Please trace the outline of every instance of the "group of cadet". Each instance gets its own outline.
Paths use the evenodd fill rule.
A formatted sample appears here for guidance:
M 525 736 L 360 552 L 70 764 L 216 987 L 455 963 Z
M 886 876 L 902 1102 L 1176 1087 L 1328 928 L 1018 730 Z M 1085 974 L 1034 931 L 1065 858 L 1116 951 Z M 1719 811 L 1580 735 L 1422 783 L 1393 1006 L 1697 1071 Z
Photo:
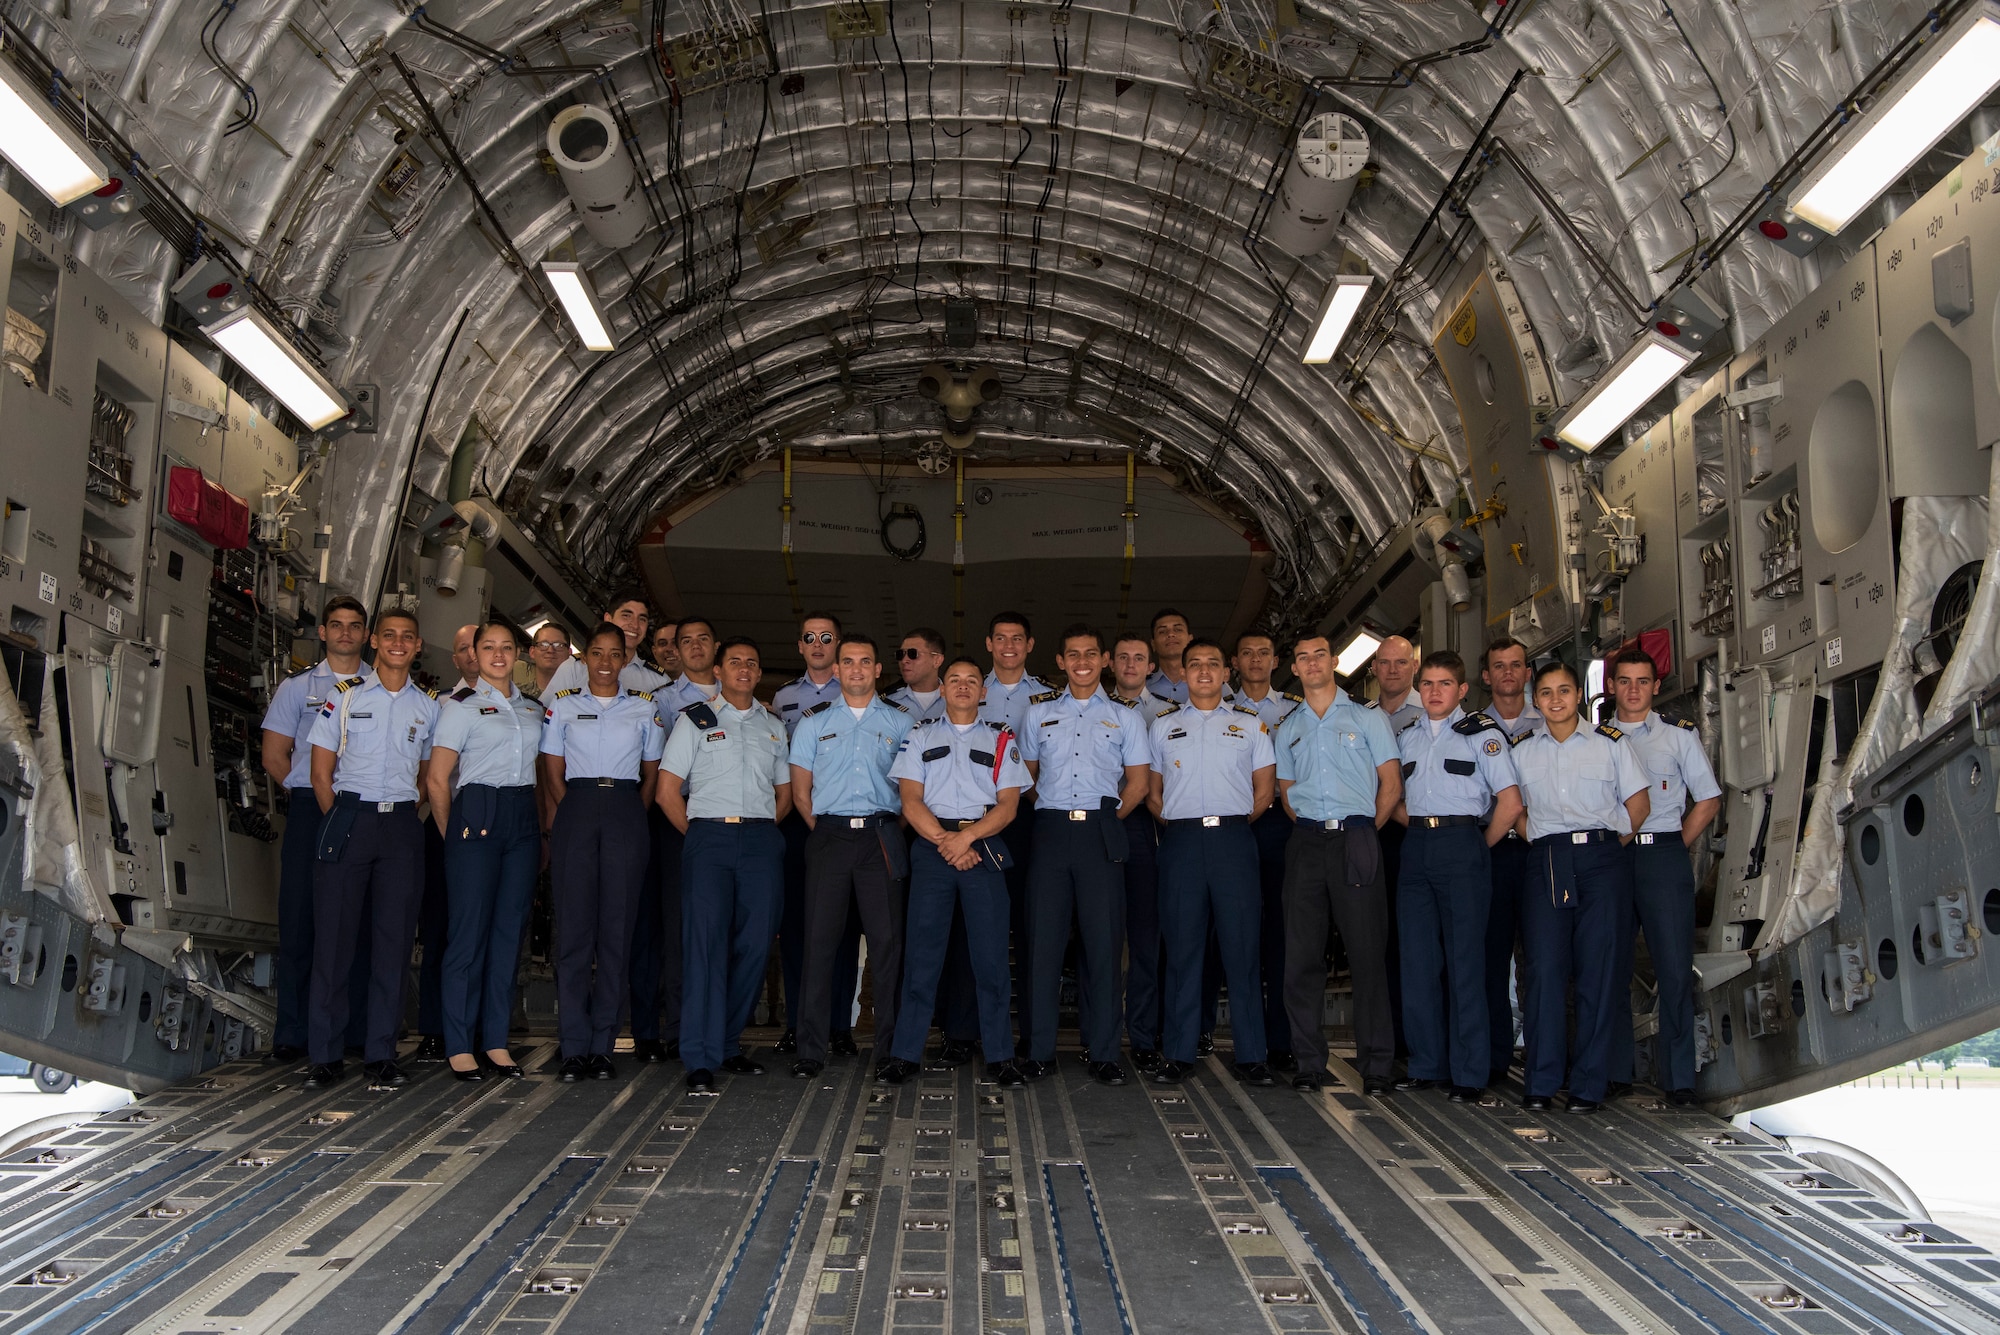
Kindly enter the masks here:
M 1466 664 L 1392 636 L 1372 661 L 1379 696 L 1364 703 L 1341 690 L 1331 641 L 1311 634 L 1288 646 L 1298 694 L 1273 690 L 1280 645 L 1253 631 L 1226 650 L 1163 609 L 1143 636 L 1070 625 L 1058 636 L 1053 682 L 1027 672 L 1036 641 L 1026 615 L 1002 611 L 987 625 L 987 663 L 951 656 L 935 630 L 910 630 L 895 649 L 902 686 L 882 695 L 883 648 L 826 613 L 805 616 L 797 645 L 807 670 L 762 703 L 760 648 L 693 615 L 655 628 L 637 591 L 617 595 L 574 657 L 564 628 L 544 623 L 529 637 L 499 618 L 459 631 L 456 689 L 430 691 L 410 675 L 421 644 L 413 615 L 334 598 L 320 619 L 327 660 L 281 685 L 265 719 L 265 767 L 289 788 L 274 1057 L 306 1061 L 308 1088 L 338 1081 L 351 1046 L 375 1085 L 396 1085 L 410 946 L 424 940 L 418 1055 L 445 1058 L 461 1081 L 520 1077 L 508 1043 L 520 953 L 541 872 L 548 870 L 562 1080 L 614 1079 L 613 1046 L 628 1023 L 637 1061 L 682 1061 L 691 1091 L 712 1092 L 719 1074 L 762 1074 L 743 1044 L 777 942 L 787 1023 L 777 1046 L 803 1079 L 859 1051 L 850 1027 L 863 938 L 872 993 L 877 1080 L 900 1084 L 918 1071 L 935 1025 L 948 1064 L 982 1054 L 993 1082 L 1014 1088 L 1053 1072 L 1064 978 L 1074 977 L 1081 1044 L 1091 1077 L 1120 1085 L 1128 1073 L 1174 1084 L 1210 1051 L 1225 986 L 1235 1075 L 1248 1083 L 1324 1087 L 1327 967 L 1344 958 L 1364 1093 L 1444 1087 L 1453 1101 L 1474 1100 L 1515 1061 L 1514 977 L 1518 977 L 1525 1107 L 1591 1113 L 1633 1081 L 1631 991 L 1634 939 L 1643 930 L 1658 981 L 1658 1082 L 1676 1103 L 1694 1100 L 1691 847 L 1718 811 L 1720 795 L 1693 727 L 1653 713 L 1659 667 L 1636 648 L 1608 664 L 1617 722 L 1590 725 L 1577 672 L 1500 638 L 1479 661 L 1490 707 L 1468 713 Z

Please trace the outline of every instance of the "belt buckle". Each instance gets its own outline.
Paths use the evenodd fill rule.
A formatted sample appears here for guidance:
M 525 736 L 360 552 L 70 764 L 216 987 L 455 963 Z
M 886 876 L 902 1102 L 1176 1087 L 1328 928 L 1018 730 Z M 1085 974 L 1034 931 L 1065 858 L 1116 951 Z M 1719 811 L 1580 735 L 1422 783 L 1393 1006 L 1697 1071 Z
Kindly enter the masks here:
M 1570 838 L 1573 845 L 1583 845 L 1590 842 L 1588 832 L 1579 831 L 1571 833 Z
M 1320 826 L 1324 831 L 1334 831 L 1343 828 L 1343 821 L 1339 819 L 1330 819 L 1319 822 Z
M 595 781 L 597 786 L 607 788 L 616 786 L 616 779 L 606 776 L 600 776 Z
M 1424 816 L 1416 818 L 1421 824 L 1423 828 L 1435 829 L 1439 827 L 1438 817 L 1432 816 Z
M 1637 843 L 1648 846 L 1654 846 L 1656 839 L 1656 834 L 1643 832 L 1635 836 Z
M 374 804 L 378 814 L 382 814 L 393 813 L 397 804 L 394 802 L 378 802 Z
M 847 828 L 852 829 L 865 829 L 868 825 L 868 817 L 847 817 Z
M 1218 816 L 1204 816 L 1200 818 L 1202 827 L 1207 828 L 1215 828 L 1221 826 L 1221 818 Z
M 726 816 L 721 819 L 723 823 L 731 825 L 739 825 L 743 823 L 744 818 L 740 816 Z
M 1088 818 L 1089 812 L 1081 810 L 1072 810 L 1067 812 L 1068 819 L 1073 822 L 1079 822 L 1084 821 Z

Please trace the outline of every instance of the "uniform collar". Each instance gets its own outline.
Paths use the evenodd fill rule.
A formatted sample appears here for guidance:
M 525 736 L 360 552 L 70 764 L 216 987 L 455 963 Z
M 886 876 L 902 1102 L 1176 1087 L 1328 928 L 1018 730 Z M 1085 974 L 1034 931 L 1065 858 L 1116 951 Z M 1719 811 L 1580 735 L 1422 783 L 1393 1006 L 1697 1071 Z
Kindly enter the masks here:
M 483 677 L 472 683 L 475 693 L 482 693 L 495 696 L 511 703 L 520 694 L 519 689 L 510 682 L 508 693 L 503 694 Z
M 989 670 L 983 682 L 987 688 L 998 687 L 1009 692 L 1026 686 L 1040 684 L 1039 680 L 1030 672 L 1024 672 L 1020 680 L 1011 685 L 1000 681 L 995 673 Z
M 1657 717 L 1656 711 L 1649 710 L 1641 720 L 1629 723 L 1623 720 L 1614 718 L 1611 725 L 1628 734 L 1642 732 L 1650 729 L 1655 722 Z

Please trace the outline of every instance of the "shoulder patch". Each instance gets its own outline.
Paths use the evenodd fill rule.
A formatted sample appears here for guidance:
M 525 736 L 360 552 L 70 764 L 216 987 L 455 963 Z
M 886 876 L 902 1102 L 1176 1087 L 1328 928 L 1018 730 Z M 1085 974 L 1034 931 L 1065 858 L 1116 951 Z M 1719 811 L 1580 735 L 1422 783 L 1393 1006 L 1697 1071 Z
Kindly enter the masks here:
M 1232 704 L 1231 708 L 1236 712 L 1249 715 L 1253 717 L 1259 717 L 1259 712 L 1253 707 L 1237 703 L 1239 704 Z
M 801 718 L 811 717 L 830 708 L 833 702 L 829 700 L 824 700 L 802 711 Z
M 452 693 L 451 699 L 462 702 L 471 698 L 477 694 L 475 687 L 465 686 Z
M 556 692 L 554 698 L 558 699 L 579 694 L 581 688 L 573 688 L 560 689 Z
M 354 677 L 337 681 L 334 688 L 340 692 L 347 692 L 364 683 L 365 678 L 358 675 Z
M 1531 727 L 1517 734 L 1510 736 L 1510 747 L 1516 747 L 1537 734 L 1537 729 Z
M 716 715 L 706 701 L 697 701 L 683 708 L 680 712 L 703 729 L 710 729 L 715 727 L 719 721 Z
M 654 697 L 652 692 L 633 688 L 629 688 L 624 692 L 628 696 L 636 696 L 648 702 L 652 702 Z
M 1463 735 L 1471 736 L 1483 731 L 1499 730 L 1499 724 L 1486 713 L 1475 711 L 1466 715 L 1459 721 L 1452 725 L 1453 731 Z
M 1029 703 L 1034 704 L 1051 702 L 1059 698 L 1060 692 L 1053 690 L 1042 692 L 1029 696 Z
M 1182 707 L 1178 702 L 1174 702 L 1168 701 L 1166 706 L 1156 718 L 1164 718 L 1179 711 Z
M 1600 723 L 1595 726 L 1596 732 L 1613 740 L 1622 740 L 1624 736 L 1623 732 L 1609 723 Z
M 1675 726 L 1686 731 L 1695 732 L 1699 731 L 1698 725 L 1690 721 L 1682 719 L 1675 719 L 1673 722 Z
M 440 691 L 435 687 L 421 686 L 420 688 L 427 696 L 433 700 L 439 699 Z

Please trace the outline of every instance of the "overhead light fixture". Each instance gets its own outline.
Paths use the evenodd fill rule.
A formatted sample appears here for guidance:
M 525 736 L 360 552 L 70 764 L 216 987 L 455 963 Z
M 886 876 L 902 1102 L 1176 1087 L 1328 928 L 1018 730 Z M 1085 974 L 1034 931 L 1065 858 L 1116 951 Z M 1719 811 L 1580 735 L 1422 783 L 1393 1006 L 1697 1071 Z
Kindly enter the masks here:
M 1695 359 L 1697 352 L 1678 344 L 1656 330 L 1648 329 L 1556 424 L 1555 439 L 1588 454 L 1594 451 Z
M 58 117 L 45 92 L 35 88 L 10 60 L 0 56 L 0 153 L 29 179 L 40 192 L 60 207 L 107 186 L 110 178 L 86 140 Z
M 247 304 L 214 323 L 203 326 L 201 331 L 284 405 L 308 429 L 317 430 L 345 416 L 351 410 L 339 391 L 305 360 L 287 337 L 255 307 Z
M 1313 332 L 1307 342 L 1302 359 L 1305 364 L 1313 365 L 1324 364 L 1331 360 L 1358 312 L 1372 279 L 1367 274 L 1340 274 L 1335 277 L 1320 308 Z
M 544 261 L 542 267 L 584 347 L 594 351 L 610 351 L 616 349 L 607 318 L 582 266 L 576 262 L 560 261 Z
M 1838 233 L 1983 101 L 2000 82 L 2000 5 L 1984 0 L 1926 43 L 1922 54 L 1823 157 L 1789 200 L 1790 212 L 1830 234 Z
M 1373 657 L 1383 642 L 1383 638 L 1364 627 L 1358 629 L 1339 652 L 1336 659 L 1336 670 L 1339 676 L 1351 676 Z

